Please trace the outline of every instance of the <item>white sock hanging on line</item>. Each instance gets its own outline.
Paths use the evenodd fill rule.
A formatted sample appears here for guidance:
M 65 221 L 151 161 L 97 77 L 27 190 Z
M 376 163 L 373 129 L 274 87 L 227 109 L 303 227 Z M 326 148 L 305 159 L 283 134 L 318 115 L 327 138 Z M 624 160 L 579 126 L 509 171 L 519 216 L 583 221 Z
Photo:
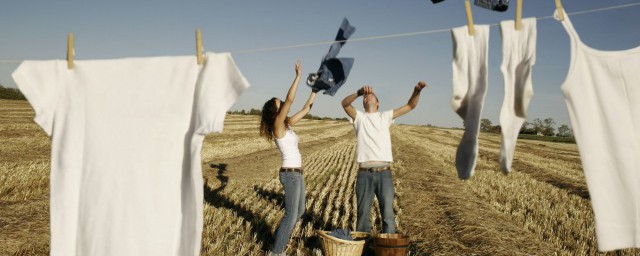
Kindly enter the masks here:
M 467 26 L 460 27 L 452 29 L 452 35 L 454 55 L 452 66 L 453 70 L 453 95 L 451 103 L 453 110 L 464 120 L 465 126 L 465 131 L 456 153 L 456 167 L 459 179 L 468 179 L 473 175 L 476 163 L 478 152 L 478 139 L 480 124 L 480 119 L 487 87 L 488 51 L 489 29 L 490 25 L 475 25 L 475 35 L 471 36 Z
M 533 94 L 531 70 L 536 60 L 536 39 L 537 35 L 535 18 L 522 19 L 521 30 L 515 30 L 514 20 L 504 21 L 500 23 L 503 46 L 503 61 L 501 67 L 504 79 L 504 99 L 500 114 L 501 137 L 500 166 L 503 173 L 508 174 L 511 170 L 517 138 L 522 125 L 526 119 L 526 113 Z

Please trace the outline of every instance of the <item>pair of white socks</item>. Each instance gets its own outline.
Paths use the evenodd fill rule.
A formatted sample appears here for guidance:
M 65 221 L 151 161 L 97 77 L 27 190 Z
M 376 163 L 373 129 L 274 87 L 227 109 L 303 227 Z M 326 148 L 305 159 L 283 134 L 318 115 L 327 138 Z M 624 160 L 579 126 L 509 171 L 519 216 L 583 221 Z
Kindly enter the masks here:
M 489 25 L 476 25 L 474 35 L 470 35 L 467 26 L 452 29 L 452 33 L 454 56 L 452 65 L 453 69 L 453 95 L 451 103 L 453 110 L 464 120 L 465 130 L 456 153 L 456 167 L 459 179 L 467 179 L 473 176 L 478 154 L 478 139 L 481 115 L 487 88 L 488 53 Z M 515 30 L 514 21 L 502 21 L 500 25 L 503 43 L 503 61 L 501 68 L 504 78 L 504 87 L 505 95 L 500 116 L 502 138 L 500 158 L 501 171 L 506 174 L 510 172 L 517 138 L 520 128 L 525 121 L 527 109 L 533 93 L 531 78 L 531 68 L 535 63 L 536 41 L 536 18 L 522 19 L 522 25 L 520 30 Z

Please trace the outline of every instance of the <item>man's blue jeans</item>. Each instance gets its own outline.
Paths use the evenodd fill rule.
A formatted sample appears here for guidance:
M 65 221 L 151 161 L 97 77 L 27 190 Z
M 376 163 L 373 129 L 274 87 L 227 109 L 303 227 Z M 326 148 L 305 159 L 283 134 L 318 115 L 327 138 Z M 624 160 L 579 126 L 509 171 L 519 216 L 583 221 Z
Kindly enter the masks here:
M 357 217 L 356 230 L 363 232 L 371 232 L 371 226 L 370 217 L 374 196 L 377 196 L 382 216 L 383 224 L 383 233 L 396 233 L 396 225 L 394 216 L 393 203 L 395 191 L 390 169 L 382 172 L 359 171 L 356 182 L 357 210 Z
M 283 254 L 289 241 L 297 220 L 301 218 L 305 210 L 305 186 L 303 177 L 301 173 L 293 172 L 280 172 L 279 177 L 280 181 L 284 188 L 285 202 L 285 214 L 278 227 L 273 249 L 273 253 L 279 254 Z

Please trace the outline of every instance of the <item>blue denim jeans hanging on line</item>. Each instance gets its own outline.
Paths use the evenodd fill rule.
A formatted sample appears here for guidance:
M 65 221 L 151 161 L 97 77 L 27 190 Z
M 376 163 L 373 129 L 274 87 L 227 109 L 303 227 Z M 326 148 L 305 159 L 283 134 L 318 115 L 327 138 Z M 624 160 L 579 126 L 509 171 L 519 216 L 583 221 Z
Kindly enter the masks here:
M 297 222 L 302 216 L 305 210 L 305 186 L 303 177 L 301 173 L 293 172 L 280 172 L 279 177 L 280 181 L 284 188 L 285 206 L 285 214 L 279 225 L 277 230 L 273 249 L 273 253 L 278 254 L 283 254 L 289 241 L 293 230 Z
M 356 230 L 363 232 L 371 232 L 371 224 L 370 219 L 371 209 L 375 196 L 377 197 L 382 217 L 383 227 L 382 233 L 396 233 L 396 226 L 393 207 L 393 203 L 395 192 L 391 170 L 379 172 L 359 171 L 357 176 L 356 185 L 357 207 L 357 217 Z

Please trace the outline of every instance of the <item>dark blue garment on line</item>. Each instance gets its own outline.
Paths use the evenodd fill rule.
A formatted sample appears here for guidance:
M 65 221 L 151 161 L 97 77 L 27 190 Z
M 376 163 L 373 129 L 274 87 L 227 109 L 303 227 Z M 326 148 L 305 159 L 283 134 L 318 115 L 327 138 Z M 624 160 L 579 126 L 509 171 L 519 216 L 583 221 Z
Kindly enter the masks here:
M 509 5 L 509 0 L 474 0 L 474 5 L 487 9 L 500 12 L 503 12 L 507 10 Z
M 474 5 L 490 10 L 501 12 L 503 12 L 507 10 L 509 5 L 509 0 L 474 0 Z M 433 4 L 439 3 L 445 0 L 431 0 Z
M 324 57 L 317 73 L 310 73 L 306 84 L 318 91 L 325 90 L 324 94 L 334 96 L 338 89 L 345 83 L 354 62 L 354 58 L 336 58 L 341 48 L 355 31 L 355 27 L 351 26 L 345 17 L 336 36 L 335 41 L 331 46 L 328 52 Z

